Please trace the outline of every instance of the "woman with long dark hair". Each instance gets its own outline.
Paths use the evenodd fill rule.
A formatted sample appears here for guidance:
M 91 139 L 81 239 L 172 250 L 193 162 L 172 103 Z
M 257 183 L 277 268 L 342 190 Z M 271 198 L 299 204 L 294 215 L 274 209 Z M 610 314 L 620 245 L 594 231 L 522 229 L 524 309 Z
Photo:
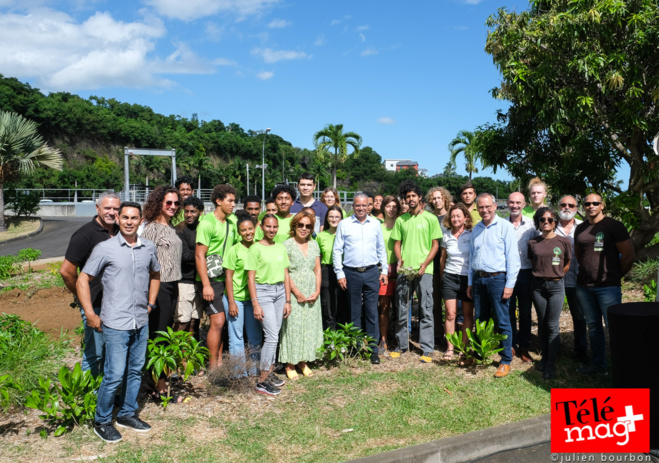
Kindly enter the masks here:
M 172 327 L 178 298 L 178 282 L 181 278 L 182 242 L 171 223 L 173 217 L 177 214 L 181 204 L 178 190 L 172 187 L 161 186 L 154 189 L 149 196 L 144 206 L 144 219 L 147 223 L 140 237 L 153 242 L 156 246 L 157 257 L 161 267 L 160 278 L 160 287 L 157 298 L 156 309 L 151 311 L 149 322 L 150 338 L 156 337 L 158 331 L 167 331 L 167 327 Z M 156 386 L 156 397 L 162 397 L 166 392 L 166 377 L 161 377 Z M 181 399 L 175 396 L 172 403 L 178 403 Z
M 338 205 L 329 206 L 324 224 L 323 231 L 317 235 L 316 240 L 320 248 L 321 256 L 321 308 L 322 314 L 323 330 L 330 328 L 335 331 L 337 323 L 346 323 L 348 320 L 346 308 L 345 292 L 340 289 L 333 266 L 333 258 L 332 254 L 335 235 L 337 227 L 343 216 L 342 210 Z

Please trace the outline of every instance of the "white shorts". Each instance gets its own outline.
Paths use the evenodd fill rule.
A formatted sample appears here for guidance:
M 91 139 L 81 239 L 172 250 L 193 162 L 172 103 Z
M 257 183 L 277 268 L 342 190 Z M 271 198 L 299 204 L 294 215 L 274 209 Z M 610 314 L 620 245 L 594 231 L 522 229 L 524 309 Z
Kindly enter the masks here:
M 189 323 L 193 319 L 200 319 L 203 307 L 202 302 L 202 288 L 199 283 L 179 282 L 178 287 L 179 292 L 175 317 L 175 320 L 181 323 Z

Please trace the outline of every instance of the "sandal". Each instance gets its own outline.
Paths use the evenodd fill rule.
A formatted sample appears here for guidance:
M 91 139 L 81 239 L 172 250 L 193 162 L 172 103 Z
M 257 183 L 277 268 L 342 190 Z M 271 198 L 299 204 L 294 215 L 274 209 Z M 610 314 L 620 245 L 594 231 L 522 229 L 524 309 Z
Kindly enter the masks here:
M 299 379 L 297 372 L 295 369 L 286 369 L 285 371 L 287 376 L 289 380 L 295 380 Z
M 155 391 L 150 394 L 151 398 L 156 402 L 161 404 L 168 400 L 166 393 L 159 393 Z M 173 395 L 169 399 L 168 404 L 179 404 L 184 402 L 184 400 L 181 396 Z
M 452 350 L 448 350 L 444 353 L 443 360 L 445 361 L 449 361 L 453 360 L 454 356 L 454 351 Z
M 305 365 L 304 368 L 301 369 L 302 373 L 305 377 L 309 377 L 313 376 L 313 372 L 312 371 L 308 366 L 309 365 Z

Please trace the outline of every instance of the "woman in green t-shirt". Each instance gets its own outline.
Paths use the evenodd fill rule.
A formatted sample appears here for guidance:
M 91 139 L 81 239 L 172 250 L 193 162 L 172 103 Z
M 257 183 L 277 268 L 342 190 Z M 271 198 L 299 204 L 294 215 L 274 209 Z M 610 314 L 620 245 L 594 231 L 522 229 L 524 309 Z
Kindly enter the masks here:
M 226 279 L 225 296 L 223 302 L 226 318 L 228 323 L 229 349 L 231 355 L 235 357 L 241 365 L 244 361 L 245 357 L 243 333 L 247 332 L 251 362 L 249 366 L 249 376 L 254 376 L 258 373 L 257 364 L 260 360 L 260 354 L 262 339 L 262 326 L 254 317 L 253 306 L 250 297 L 247 282 L 247 272 L 245 268 L 249 249 L 254 243 L 256 221 L 247 211 L 237 211 L 237 228 L 241 241 L 230 249 L 225 256 L 223 263 Z
M 283 318 L 288 317 L 291 310 L 291 304 L 290 282 L 288 273 L 289 261 L 286 249 L 281 243 L 276 243 L 274 239 L 278 232 L 279 222 L 273 214 L 266 214 L 263 219 L 261 225 L 265 237 L 250 247 L 245 268 L 248 272 L 248 288 L 254 310 L 254 318 L 262 324 L 264 336 L 260 365 L 261 372 L 256 387 L 257 392 L 275 396 L 281 392 L 280 387 L 284 382 L 272 373 L 278 340 Z
M 400 214 L 401 208 L 400 202 L 395 196 L 387 195 L 382 202 L 382 208 L 384 212 L 384 221 L 381 225 L 387 254 L 387 262 L 389 263 L 388 276 L 388 283 L 380 286 L 378 303 L 379 315 L 379 326 L 381 339 L 379 343 L 380 354 L 384 354 L 387 349 L 387 338 L 389 327 L 389 314 L 396 287 L 397 270 L 396 259 L 394 248 L 395 241 L 390 238 L 396 221 Z
M 335 331 L 337 323 L 345 323 L 349 322 L 349 317 L 347 313 L 347 302 L 345 298 L 345 291 L 340 289 L 333 266 L 332 251 L 337 227 L 343 216 L 343 211 L 339 206 L 333 205 L 328 208 L 324 224 L 323 231 L 317 236 L 316 240 L 320 247 L 321 255 L 321 310 L 322 314 L 323 330 L 330 328 Z M 339 314 L 339 306 L 342 310 Z
M 321 195 L 320 201 L 326 205 L 328 209 L 333 206 L 337 206 L 341 208 L 342 218 L 346 218 L 347 214 L 345 210 L 341 207 L 340 198 L 337 189 L 332 187 L 329 187 L 325 189 Z M 319 219 L 323 220 L 322 218 Z

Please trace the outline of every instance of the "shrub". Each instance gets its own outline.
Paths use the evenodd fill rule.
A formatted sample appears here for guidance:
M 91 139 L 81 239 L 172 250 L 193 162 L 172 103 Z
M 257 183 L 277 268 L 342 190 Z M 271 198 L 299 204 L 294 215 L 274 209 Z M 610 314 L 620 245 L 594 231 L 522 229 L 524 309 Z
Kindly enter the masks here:
M 76 425 L 83 425 L 94 420 L 97 398 L 96 392 L 102 381 L 102 376 L 93 377 L 90 370 L 83 372 L 80 363 L 76 363 L 73 372 L 63 365 L 58 372 L 59 385 L 50 379 L 39 379 L 39 388 L 32 391 L 25 401 L 27 407 L 39 410 L 45 413 L 39 417 L 46 421 L 52 426 L 57 426 L 54 435 L 59 436 L 70 430 Z M 47 430 L 41 430 L 41 436 L 45 438 L 47 434 Z
M 175 331 L 169 326 L 166 332 L 162 331 L 156 332 L 159 336 L 149 341 L 148 348 L 147 368 L 151 373 L 155 384 L 163 373 L 168 379 L 174 373 L 183 371 L 183 381 L 187 380 L 194 370 L 203 368 L 208 355 L 208 349 L 201 346 L 191 333 L 182 331 Z M 162 402 L 165 408 L 171 397 L 171 381 L 168 381 L 167 398 Z
M 377 342 L 363 331 L 353 325 L 353 323 L 338 324 L 338 329 L 334 330 L 327 328 L 324 333 L 323 345 L 317 350 L 321 358 L 326 364 L 334 363 L 339 361 L 345 363 L 349 358 L 356 357 L 370 358 L 371 354 L 369 345 Z
M 20 267 L 17 265 L 18 263 L 17 257 L 12 255 L 7 255 L 3 256 L 0 256 L 0 280 L 4 280 L 8 279 L 16 274 L 20 271 Z
M 29 271 L 31 271 L 31 267 L 30 262 L 35 261 L 41 256 L 42 252 L 39 250 L 29 248 L 18 251 L 17 256 L 18 260 L 22 262 L 28 262 Z
M 504 349 L 499 346 L 501 341 L 507 338 L 507 335 L 496 334 L 494 331 L 494 323 L 491 318 L 487 321 L 482 321 L 476 320 L 475 325 L 476 332 L 474 334 L 471 330 L 467 330 L 467 335 L 471 345 L 463 343 L 461 333 L 456 333 L 446 336 L 449 342 L 453 344 L 455 349 L 462 353 L 468 358 L 472 358 L 476 363 L 483 364 L 489 363 L 489 358 L 494 354 Z
M 641 262 L 637 262 L 634 264 L 630 273 L 630 279 L 635 282 L 643 284 L 649 283 L 652 279 L 656 279 L 659 269 L 659 260 L 655 259 L 651 259 Z
M 657 284 L 655 280 L 653 279 L 650 283 L 649 285 L 645 285 L 644 284 L 643 289 L 645 300 L 645 302 L 655 302 L 657 299 Z
M 6 202 L 5 203 L 7 209 L 13 211 L 16 216 L 23 216 L 27 217 L 35 214 L 39 210 L 40 194 L 35 191 L 26 192 L 9 189 L 5 197 Z

